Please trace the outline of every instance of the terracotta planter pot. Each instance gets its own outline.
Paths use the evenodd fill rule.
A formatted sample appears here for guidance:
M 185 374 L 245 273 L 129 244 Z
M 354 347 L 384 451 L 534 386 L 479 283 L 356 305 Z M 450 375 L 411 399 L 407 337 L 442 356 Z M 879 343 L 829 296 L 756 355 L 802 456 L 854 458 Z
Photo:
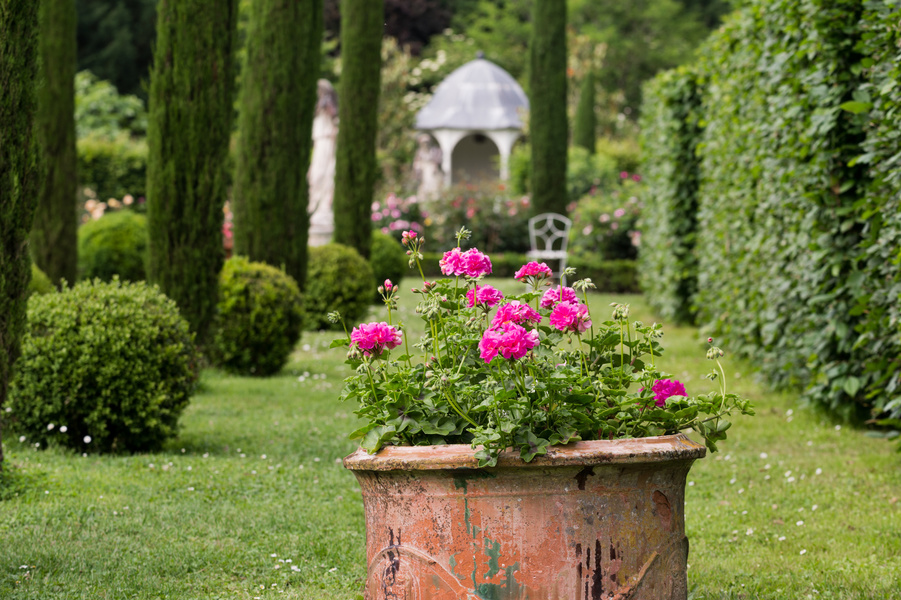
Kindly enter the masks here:
M 680 434 L 653 438 L 580 442 L 554 449 L 526 464 L 513 452 L 502 454 L 497 467 L 479 469 L 470 446 L 389 447 L 372 456 L 359 449 L 344 460 L 345 467 L 353 471 L 362 489 L 366 517 L 368 573 L 365 588 L 365 600 L 590 600 L 611 599 L 684 600 L 687 595 L 686 577 L 688 542 L 684 532 L 684 496 L 686 476 L 693 461 L 705 455 L 705 448 Z

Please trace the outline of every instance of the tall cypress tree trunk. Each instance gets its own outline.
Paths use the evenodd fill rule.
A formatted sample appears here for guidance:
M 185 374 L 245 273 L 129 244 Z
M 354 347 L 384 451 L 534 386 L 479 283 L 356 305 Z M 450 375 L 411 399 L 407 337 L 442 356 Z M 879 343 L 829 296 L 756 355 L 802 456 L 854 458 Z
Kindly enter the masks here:
M 33 0 L 0 0 L 0 412 L 5 404 L 13 366 L 20 353 L 20 339 L 25 326 L 26 294 L 31 272 L 27 240 L 32 224 L 39 185 L 39 162 L 34 127 L 35 98 L 34 87 L 37 71 L 37 44 L 38 4 Z M 0 439 L 0 470 L 3 463 L 2 439 Z
M 353 247 L 364 257 L 369 257 L 371 238 L 371 205 L 377 174 L 376 145 L 381 63 L 381 44 L 383 28 L 383 3 L 376 0 L 344 0 L 341 4 L 341 47 L 342 68 L 339 86 L 339 127 L 337 145 L 334 203 L 335 225 L 334 241 Z
M 595 80 L 593 71 L 589 69 L 586 74 L 581 86 L 573 130 L 573 143 L 588 150 L 590 154 L 594 154 L 596 150 L 596 137 L 597 123 L 595 109 Z
M 239 134 L 235 184 L 233 192 L 235 223 L 235 253 L 285 269 L 302 288 L 306 282 L 309 188 L 306 177 L 312 149 L 312 121 L 316 102 L 320 60 L 323 4 L 321 0 L 253 0 L 246 40 L 247 59 L 243 71 L 240 98 Z
M 566 110 L 566 0 L 535 0 L 533 15 L 533 33 L 531 43 L 530 117 L 532 206 L 535 213 L 550 212 L 565 214 L 567 201 L 566 190 L 567 139 L 568 133 Z
M 32 255 L 36 263 L 57 286 L 62 278 L 73 284 L 76 278 L 77 257 L 76 154 L 74 112 L 74 80 L 76 69 L 76 13 L 75 0 L 39 0 L 39 48 L 40 80 L 37 89 L 36 133 L 45 171 L 41 181 L 37 208 L 30 238 Z
M 233 113 L 234 59 L 237 13 L 236 0 L 159 0 L 157 17 L 157 38 L 150 84 L 148 142 L 148 219 L 150 239 L 149 279 L 158 284 L 163 292 L 175 301 L 194 332 L 201 347 L 205 343 L 217 302 L 218 278 L 224 259 L 222 235 L 223 208 L 226 197 L 228 147 Z

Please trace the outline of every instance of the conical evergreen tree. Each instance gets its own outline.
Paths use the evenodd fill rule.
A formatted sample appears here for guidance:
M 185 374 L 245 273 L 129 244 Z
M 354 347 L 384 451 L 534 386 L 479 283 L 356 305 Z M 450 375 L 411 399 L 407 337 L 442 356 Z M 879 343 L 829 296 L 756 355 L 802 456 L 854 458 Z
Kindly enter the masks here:
M 531 172 L 532 206 L 535 213 L 550 212 L 565 214 L 567 201 L 566 190 L 567 139 L 568 133 L 566 110 L 566 0 L 535 0 L 533 14 L 533 29 L 530 51 L 531 64 L 530 79 L 531 96 L 530 101 Z
M 282 266 L 303 288 L 306 274 L 309 219 L 308 211 L 309 191 L 306 175 L 312 149 L 312 121 L 316 102 L 319 71 L 323 5 L 321 0 L 253 0 L 246 35 L 246 61 L 243 71 L 240 99 L 239 132 L 235 182 L 233 194 L 235 253 L 278 267 Z
M 595 110 L 595 80 L 593 70 L 588 70 L 582 83 L 580 94 L 575 116 L 575 121 L 573 129 L 573 143 L 588 150 L 590 154 L 594 154 L 596 150 L 596 140 L 597 122 Z
M 335 241 L 352 247 L 365 257 L 369 256 L 371 240 L 371 213 L 372 197 L 377 176 L 376 143 L 380 86 L 381 44 L 383 25 L 383 2 L 371 0 L 344 0 L 341 4 L 341 45 L 342 68 L 338 91 L 339 99 L 339 127 L 337 147 L 334 203 L 335 225 Z
M 5 403 L 13 366 L 20 353 L 20 339 L 25 326 L 26 294 L 31 272 L 27 241 L 33 218 L 39 186 L 39 160 L 34 128 L 35 97 L 34 92 L 37 69 L 37 52 L 38 3 L 33 0 L 0 0 L 0 411 Z M 3 463 L 2 439 L 0 439 L 0 470 Z
M 41 181 L 38 203 L 30 238 L 32 258 L 56 285 L 62 278 L 73 284 L 76 278 L 77 257 L 76 153 L 74 113 L 74 79 L 76 71 L 76 13 L 75 0 L 39 0 L 39 49 L 40 81 L 37 87 L 36 133 L 45 171 Z
M 195 333 L 199 344 L 205 343 L 217 302 L 219 273 L 224 261 L 222 236 L 223 208 L 226 196 L 228 149 L 233 113 L 234 61 L 237 14 L 236 0 L 159 0 L 157 17 L 157 38 L 150 82 L 148 142 L 148 219 L 150 243 L 149 279 L 159 285 L 162 291 L 176 302 Z

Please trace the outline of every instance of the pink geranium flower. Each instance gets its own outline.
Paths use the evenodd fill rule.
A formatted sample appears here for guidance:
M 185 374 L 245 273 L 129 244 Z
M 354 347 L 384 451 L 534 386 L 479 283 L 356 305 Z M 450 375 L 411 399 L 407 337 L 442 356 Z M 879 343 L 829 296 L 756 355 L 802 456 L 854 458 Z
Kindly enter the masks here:
M 673 396 L 687 396 L 686 390 L 683 384 L 677 380 L 664 379 L 662 380 L 656 380 L 651 390 L 655 393 L 655 406 L 661 408 L 665 406 L 667 399 Z
M 557 304 L 554 308 L 550 318 L 550 324 L 560 331 L 574 333 L 583 333 L 590 327 L 592 323 L 588 314 L 588 308 L 586 305 L 564 301 Z
M 487 363 L 499 354 L 507 359 L 520 359 L 539 343 L 538 332 L 534 330 L 528 330 L 517 324 L 509 322 L 486 330 L 479 344 L 480 357 Z
M 474 248 L 462 253 L 463 270 L 465 275 L 474 278 L 492 273 L 492 264 L 488 256 Z
M 567 302 L 578 303 L 578 298 L 574 289 L 570 287 L 557 286 L 547 290 L 540 301 L 540 308 L 550 308 L 559 302 L 563 301 Z
M 553 274 L 552 271 L 544 262 L 540 263 L 533 261 L 523 266 L 515 273 L 514 277 L 517 279 L 521 279 L 532 276 L 543 277 L 551 278 Z
M 465 274 L 463 257 L 460 248 L 455 248 L 444 253 L 443 257 L 439 261 L 442 274 L 449 276 L 453 275 L 457 276 Z
M 470 289 L 467 293 L 468 306 L 473 308 L 476 304 L 489 308 L 493 307 L 503 299 L 503 293 L 488 284 L 484 286 L 476 286 L 475 290 Z
M 541 320 L 541 315 L 529 306 L 518 301 L 515 301 L 501 306 L 492 321 L 492 327 L 497 327 L 507 323 L 512 323 L 522 325 L 533 323 L 539 323 Z
M 402 343 L 402 333 L 398 329 L 384 322 L 374 323 L 361 324 L 353 329 L 351 335 L 351 346 L 356 346 L 363 351 L 364 356 L 378 358 L 384 350 L 391 350 Z

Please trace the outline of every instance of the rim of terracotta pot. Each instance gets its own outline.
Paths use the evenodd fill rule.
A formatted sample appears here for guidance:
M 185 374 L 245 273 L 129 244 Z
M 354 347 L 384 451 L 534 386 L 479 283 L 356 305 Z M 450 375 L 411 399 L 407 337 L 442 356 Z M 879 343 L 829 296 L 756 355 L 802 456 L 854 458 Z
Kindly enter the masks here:
M 521 459 L 518 451 L 508 450 L 501 453 L 498 459 L 497 467 L 535 468 L 539 467 L 594 464 L 627 464 L 677 460 L 694 460 L 705 456 L 706 448 L 680 433 L 664 436 L 607 440 L 580 441 L 562 446 L 550 446 L 546 455 L 537 457 L 527 463 Z M 478 469 L 478 460 L 472 447 L 466 443 L 434 446 L 387 446 L 373 455 L 360 448 L 343 460 L 346 469 L 374 471 L 462 469 Z

